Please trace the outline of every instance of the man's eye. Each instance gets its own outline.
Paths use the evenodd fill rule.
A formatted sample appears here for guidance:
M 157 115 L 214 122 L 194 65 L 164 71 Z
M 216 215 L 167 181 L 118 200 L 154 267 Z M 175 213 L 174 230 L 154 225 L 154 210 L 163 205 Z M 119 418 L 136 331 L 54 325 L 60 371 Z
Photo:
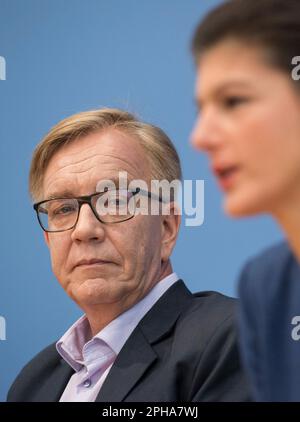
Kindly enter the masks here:
M 75 211 L 74 206 L 68 205 L 64 205 L 54 210 L 53 213 L 54 216 L 61 215 L 65 215 Z
M 224 106 L 227 108 L 231 109 L 236 107 L 246 102 L 247 100 L 247 98 L 246 97 L 238 96 L 227 96 L 223 101 Z
M 127 198 L 120 197 L 118 198 L 111 198 L 109 202 L 110 202 L 111 205 L 119 206 L 123 206 L 127 205 Z

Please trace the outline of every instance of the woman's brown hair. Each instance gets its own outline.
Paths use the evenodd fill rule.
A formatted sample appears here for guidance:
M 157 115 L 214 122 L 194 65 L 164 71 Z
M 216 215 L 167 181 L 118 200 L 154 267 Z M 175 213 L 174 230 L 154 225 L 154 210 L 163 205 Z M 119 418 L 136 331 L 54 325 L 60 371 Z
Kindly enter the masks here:
M 200 60 L 203 53 L 220 42 L 229 39 L 233 39 L 251 45 L 262 47 L 270 64 L 286 72 L 291 73 L 293 66 L 292 61 L 293 57 L 300 56 L 300 0 L 229 0 L 212 10 L 197 27 L 192 42 L 192 49 L 196 62 Z

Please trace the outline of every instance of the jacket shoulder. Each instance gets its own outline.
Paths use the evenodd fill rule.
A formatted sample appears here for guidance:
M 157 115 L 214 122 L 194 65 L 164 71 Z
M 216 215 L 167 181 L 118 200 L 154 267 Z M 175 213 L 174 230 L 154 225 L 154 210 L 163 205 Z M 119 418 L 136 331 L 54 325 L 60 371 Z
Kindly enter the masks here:
M 283 280 L 294 278 L 294 272 L 299 273 L 300 276 L 300 269 L 296 259 L 286 242 L 281 242 L 270 247 L 248 260 L 241 272 L 238 288 L 240 297 L 244 300 L 250 299 L 254 300 L 262 294 L 265 298 L 268 293 L 272 297 L 279 289 Z
M 37 389 L 39 385 L 39 380 L 47 377 L 47 374 L 49 374 L 56 368 L 60 361 L 60 357 L 57 353 L 55 343 L 52 343 L 41 351 L 36 355 L 25 365 L 16 378 L 10 388 L 7 395 L 7 401 L 19 401 L 19 397 L 23 397 L 22 401 L 26 401 L 26 390 L 28 390 L 28 386 L 30 386 L 30 394 L 35 394 L 32 390 L 33 386 L 36 386 Z
M 203 291 L 199 292 L 193 293 L 192 307 L 188 310 L 192 314 L 195 312 L 201 313 L 206 315 L 206 318 L 210 318 L 214 315 L 218 320 L 225 319 L 231 315 L 234 314 L 237 302 L 237 299 L 225 295 L 219 292 L 213 291 Z
M 262 267 L 264 269 L 269 270 L 272 268 L 277 269 L 290 262 L 295 260 L 292 252 L 287 242 L 284 241 L 271 246 L 265 249 L 258 254 L 249 259 L 247 264 L 250 266 Z
M 203 292 L 194 293 L 190 306 L 182 314 L 178 322 L 178 328 L 180 327 L 184 331 L 194 332 L 195 337 L 200 336 L 203 343 L 214 335 L 218 335 L 224 332 L 235 331 L 235 324 L 237 300 L 235 299 L 214 291 L 201 291 Z
M 180 315 L 175 328 L 173 349 L 176 353 L 176 362 L 180 365 L 184 364 L 186 369 L 193 372 L 192 380 L 186 386 L 186 390 L 191 392 L 192 401 L 250 401 L 249 385 L 241 366 L 238 348 L 236 313 L 237 300 L 217 292 L 206 291 L 193 294 L 191 305 Z M 186 382 L 183 377 L 182 383 Z

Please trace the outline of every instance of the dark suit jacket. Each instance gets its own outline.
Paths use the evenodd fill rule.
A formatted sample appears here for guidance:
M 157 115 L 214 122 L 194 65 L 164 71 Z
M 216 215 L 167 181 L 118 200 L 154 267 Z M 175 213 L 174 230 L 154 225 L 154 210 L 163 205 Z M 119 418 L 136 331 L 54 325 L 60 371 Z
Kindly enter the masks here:
M 248 387 L 240 366 L 234 321 L 235 300 L 214 292 L 202 292 L 193 295 L 181 280 L 170 287 L 143 318 L 130 336 L 117 357 L 97 397 L 97 402 L 124 402 L 215 401 L 249 401 Z M 8 401 L 58 401 L 74 371 L 57 353 L 54 343 L 37 355 L 21 372 L 8 392 Z
M 250 261 L 245 267 L 242 273 L 239 285 L 240 305 L 240 331 L 242 356 L 252 384 L 255 399 L 259 401 L 300 401 L 300 339 L 296 340 L 292 339 L 292 332 L 295 327 L 292 323 L 292 319 L 296 316 L 300 316 L 300 267 L 286 243 L 282 243 L 265 251 Z

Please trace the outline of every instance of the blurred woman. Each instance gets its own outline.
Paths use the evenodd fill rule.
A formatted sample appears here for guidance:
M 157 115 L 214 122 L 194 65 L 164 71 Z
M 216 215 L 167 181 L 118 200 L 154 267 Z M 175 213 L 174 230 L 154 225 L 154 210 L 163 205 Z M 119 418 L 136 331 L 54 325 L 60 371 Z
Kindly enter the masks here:
M 300 0 L 231 0 L 221 5 L 210 13 L 199 25 L 193 38 L 193 51 L 197 67 L 196 96 L 199 113 L 192 135 L 192 142 L 196 148 L 207 153 L 214 174 L 224 194 L 224 210 L 230 216 L 239 217 L 265 213 L 271 214 L 283 229 L 293 254 L 286 243 L 276 246 L 249 262 L 242 273 L 239 288 L 241 302 L 240 327 L 242 352 L 256 400 L 277 401 L 300 400 L 300 315 L 300 268 L 296 259 L 300 260 L 300 80 L 300 70 L 297 65 L 300 61 Z

